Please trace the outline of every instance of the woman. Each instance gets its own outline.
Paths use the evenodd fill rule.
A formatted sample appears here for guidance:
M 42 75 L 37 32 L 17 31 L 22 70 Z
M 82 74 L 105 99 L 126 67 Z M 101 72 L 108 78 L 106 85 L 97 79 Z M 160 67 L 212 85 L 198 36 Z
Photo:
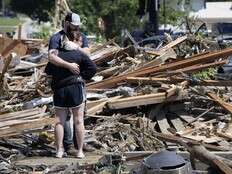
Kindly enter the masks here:
M 48 75 L 52 75 L 52 87 L 54 94 L 53 98 L 54 102 L 56 117 L 57 120 L 55 128 L 56 146 L 57 150 L 56 157 L 62 158 L 64 154 L 63 140 L 64 134 L 64 124 L 66 120 L 67 110 L 69 109 L 72 111 L 73 115 L 75 129 L 76 141 L 78 147 L 77 158 L 84 158 L 83 148 L 84 136 L 84 124 L 83 120 L 84 112 L 84 103 L 85 99 L 84 84 L 84 80 L 88 80 L 92 78 L 96 72 L 96 67 L 95 65 L 86 54 L 78 50 L 79 34 L 76 32 L 72 32 L 68 39 L 65 35 L 62 39 L 62 49 L 56 54 L 62 59 L 71 63 L 78 63 L 80 70 L 80 74 L 76 75 L 67 69 L 53 65 L 54 64 L 48 64 L 45 71 Z

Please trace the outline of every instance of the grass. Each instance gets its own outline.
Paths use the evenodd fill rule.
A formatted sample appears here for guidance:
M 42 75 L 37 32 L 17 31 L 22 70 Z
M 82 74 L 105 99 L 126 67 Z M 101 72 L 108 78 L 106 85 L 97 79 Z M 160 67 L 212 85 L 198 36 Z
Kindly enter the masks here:
M 15 26 L 19 25 L 21 21 L 17 18 L 2 17 L 0 17 L 0 26 Z
M 21 23 L 24 22 L 19 20 L 21 19 L 17 18 L 4 17 L 0 17 L 0 32 L 2 33 L 11 32 L 15 31 L 16 27 Z

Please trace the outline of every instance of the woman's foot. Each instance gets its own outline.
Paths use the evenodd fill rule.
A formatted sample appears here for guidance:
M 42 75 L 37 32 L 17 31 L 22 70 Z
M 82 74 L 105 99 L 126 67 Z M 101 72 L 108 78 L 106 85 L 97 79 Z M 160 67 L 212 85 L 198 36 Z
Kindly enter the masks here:
M 78 151 L 76 157 L 81 159 L 85 157 L 85 156 L 83 152 L 84 151 Z
M 56 153 L 56 157 L 59 158 L 63 158 L 61 157 L 65 156 L 64 149 L 58 149 Z

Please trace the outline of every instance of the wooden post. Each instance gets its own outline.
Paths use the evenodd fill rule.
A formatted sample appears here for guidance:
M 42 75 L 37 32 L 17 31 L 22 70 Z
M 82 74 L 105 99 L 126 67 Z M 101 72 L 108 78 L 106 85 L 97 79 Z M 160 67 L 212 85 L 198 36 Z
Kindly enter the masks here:
M 59 15 L 60 9 L 60 0 L 55 0 L 55 12 L 54 23 L 53 21 L 54 25 L 54 28 L 57 28 L 58 26 Z
M 18 27 L 18 40 L 21 41 L 22 31 L 22 24 L 19 24 Z

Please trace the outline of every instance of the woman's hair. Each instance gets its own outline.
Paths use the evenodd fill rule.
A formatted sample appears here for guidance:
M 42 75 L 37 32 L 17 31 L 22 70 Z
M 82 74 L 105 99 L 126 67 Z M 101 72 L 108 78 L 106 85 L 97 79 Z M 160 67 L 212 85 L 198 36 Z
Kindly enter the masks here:
M 77 31 L 72 31 L 71 34 L 72 39 L 70 40 L 72 40 L 75 41 L 73 40 L 78 41 L 80 38 L 80 30 L 75 30 Z

